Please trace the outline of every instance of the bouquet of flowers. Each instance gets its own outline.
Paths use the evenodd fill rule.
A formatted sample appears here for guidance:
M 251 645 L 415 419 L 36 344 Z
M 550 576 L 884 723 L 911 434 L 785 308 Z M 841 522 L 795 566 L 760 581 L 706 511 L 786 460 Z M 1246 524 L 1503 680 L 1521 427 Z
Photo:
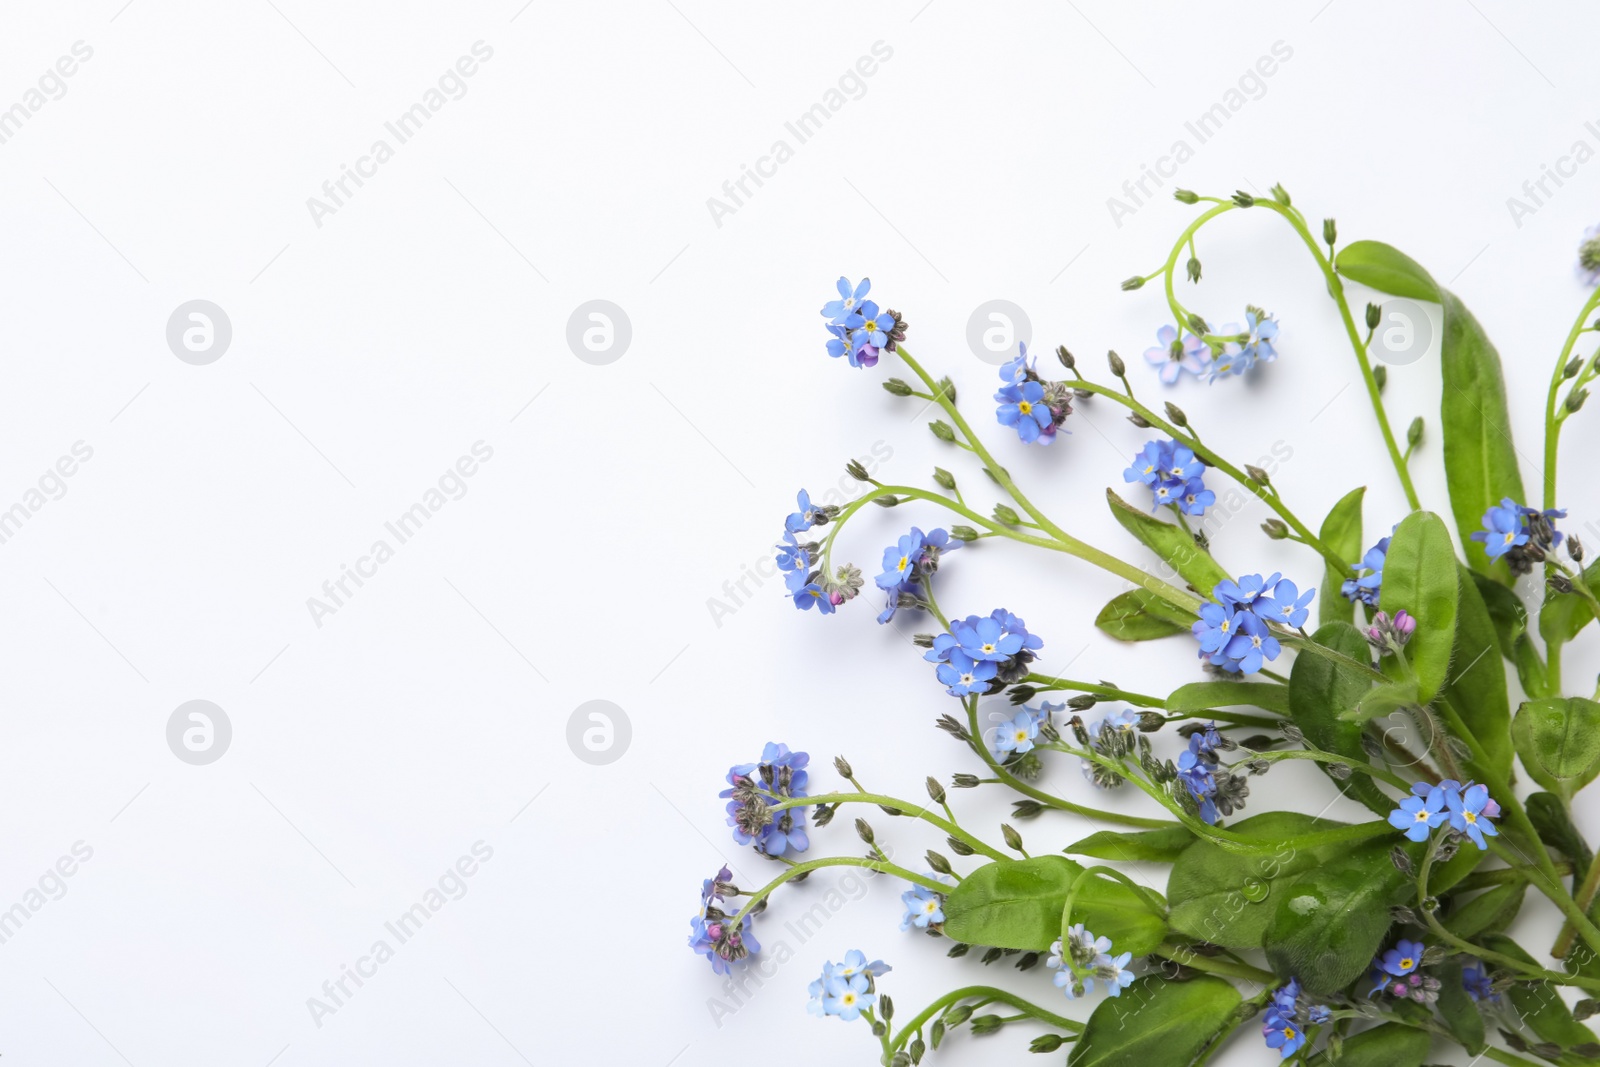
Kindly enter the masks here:
M 925 801 L 869 792 L 841 756 L 837 789 L 816 792 L 807 754 L 778 743 L 727 773 L 727 822 L 735 839 L 772 861 L 777 873 L 765 886 L 735 886 L 726 867 L 704 883 L 689 943 L 720 975 L 751 964 L 763 913 L 780 887 L 828 867 L 864 868 L 905 882 L 903 927 L 948 940 L 950 957 L 974 956 L 1038 975 L 1038 995 L 966 984 L 914 1011 L 895 1011 L 885 964 L 853 949 L 809 984 L 811 1014 L 861 1024 L 885 1067 L 917 1064 L 961 1031 L 987 1036 L 1021 1020 L 1045 1026 L 1032 1052 L 1066 1051 L 1068 1066 L 1186 1067 L 1208 1061 L 1234 1035 L 1258 1030 L 1270 1062 L 1418 1067 L 1447 1042 L 1497 1064 L 1595 1064 L 1600 1042 L 1582 1020 L 1600 1011 L 1600 862 L 1571 814 L 1574 796 L 1600 773 L 1600 702 L 1564 691 L 1560 654 L 1600 613 L 1600 562 L 1589 567 L 1557 504 L 1558 437 L 1600 371 L 1585 335 L 1600 331 L 1600 287 L 1592 290 L 1554 363 L 1544 412 L 1543 487 L 1532 504 L 1519 471 L 1499 356 L 1471 313 L 1417 262 L 1379 241 L 1341 244 L 1332 218 L 1316 232 L 1280 186 L 1268 197 L 1175 195 L 1198 212 L 1158 269 L 1121 287 L 1161 286 L 1170 320 L 1145 356 L 1162 382 L 1243 377 L 1277 358 L 1278 323 L 1260 307 L 1219 328 L 1179 301 L 1179 274 L 1198 283 L 1197 234 L 1213 221 L 1243 210 L 1268 211 L 1290 226 L 1314 258 L 1339 313 L 1409 513 L 1363 521 L 1363 487 L 1352 487 L 1314 529 L 1267 472 L 1212 449 L 1178 406 L 1141 403 L 1125 361 L 1109 354 L 1110 383 L 1093 381 L 1064 346 L 1053 373 L 1024 348 L 999 370 L 994 419 L 1012 447 L 1049 446 L 1070 429 L 1075 404 L 1116 404 L 1152 435 L 1106 498 L 1113 516 L 1141 547 L 1106 551 L 1075 537 L 1033 503 L 958 407 L 954 382 L 929 373 L 907 350 L 905 317 L 876 303 L 868 281 L 838 280 L 838 298 L 823 306 L 829 354 L 863 370 L 896 360 L 910 373 L 882 381 L 887 391 L 940 409 L 931 431 L 981 470 L 1002 499 L 987 515 L 969 505 L 953 472 L 935 467 L 932 489 L 882 484 L 853 462 L 848 472 L 868 488 L 849 505 L 816 505 L 802 490 L 776 555 L 796 607 L 833 615 L 867 589 L 863 570 L 834 558 L 839 532 L 866 505 L 944 509 L 949 525 L 910 530 L 882 552 L 878 622 L 912 611 L 931 621 L 916 639 L 951 709 L 936 724 L 968 750 L 968 764 L 946 783 L 929 777 Z M 1132 583 L 1099 612 L 1096 626 L 1120 641 L 1171 640 L 1173 653 L 1198 659 L 1198 679 L 1162 696 L 1040 673 L 1041 636 L 1008 609 L 948 615 L 936 596 L 939 573 L 959 550 L 991 538 L 1069 555 Z M 1347 284 L 1438 306 L 1442 317 L 1440 437 L 1450 500 L 1442 513 L 1424 508 L 1407 467 L 1424 434 L 1421 418 L 1397 438 L 1384 404 L 1385 366 L 1372 362 L 1383 297 L 1353 313 Z M 1307 574 L 1234 574 L 1217 563 L 1200 523 L 1225 478 L 1270 508 L 1264 535 L 1304 546 Z M 1251 781 L 1289 760 L 1307 761 L 1372 818 L 1347 824 L 1290 810 L 1246 814 Z M 862 850 L 816 858 L 813 836 L 848 806 L 929 823 L 948 843 L 911 868 L 893 860 L 866 817 L 853 818 Z M 992 834 L 960 819 L 955 790 L 1000 788 L 1014 793 L 1014 823 L 1061 810 L 1110 827 L 1078 841 L 1025 842 L 1011 823 Z M 1505 933 L 1527 898 L 1549 901 L 1565 923 L 1553 944 L 1522 946 Z M 1036 785 L 1045 760 L 1078 760 L 1088 783 L 1076 800 Z M 1146 793 L 1166 817 L 1136 817 L 1084 799 L 1121 788 Z M 1164 894 L 1105 861 L 1169 864 Z M 1600 232 L 1581 244 L 1579 273 L 1592 289 L 1600 281 Z M 997 695 L 1015 710 L 995 727 L 979 723 L 979 699 Z M 1165 562 L 1168 581 L 1123 558 L 1143 550 Z M 1091 1001 L 1086 1022 L 1060 1013 L 1081 998 Z

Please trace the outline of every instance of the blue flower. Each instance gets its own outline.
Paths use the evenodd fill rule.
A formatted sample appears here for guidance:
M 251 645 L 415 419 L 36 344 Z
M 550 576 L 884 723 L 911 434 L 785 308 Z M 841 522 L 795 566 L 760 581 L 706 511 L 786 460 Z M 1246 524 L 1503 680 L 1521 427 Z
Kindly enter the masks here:
M 961 650 L 973 659 L 998 662 L 1008 659 L 1022 648 L 1025 635 L 1007 631 L 1000 620 L 992 616 L 986 618 L 973 616 L 966 620 L 953 622 L 950 631 L 959 643 Z
M 1500 997 L 1494 990 L 1492 981 L 1486 969 L 1480 963 L 1464 967 L 1462 975 L 1464 987 L 1474 1001 L 1483 1001 L 1498 1002 Z
M 1292 977 L 1289 982 L 1275 991 L 1272 995 L 1269 1007 L 1269 1011 L 1275 1011 L 1286 1017 L 1292 1017 L 1298 1010 L 1298 1004 L 1301 992 L 1301 988 L 1297 978 Z
M 687 943 L 691 950 L 706 957 L 711 962 L 714 973 L 721 975 L 729 974 L 733 963 L 759 953 L 760 947 L 750 928 L 750 917 L 741 924 L 736 924 L 718 909 L 708 908 L 691 919 L 691 933 Z
M 1217 789 L 1216 781 L 1212 771 L 1212 764 L 1191 750 L 1180 753 L 1176 763 L 1179 779 L 1186 785 L 1199 807 L 1199 817 L 1207 824 L 1214 825 L 1221 819 L 1213 799 Z
M 1395 947 L 1384 952 L 1380 958 L 1379 963 L 1385 973 L 1395 977 L 1403 977 L 1414 971 L 1421 963 L 1425 948 L 1423 943 L 1402 939 L 1396 943 Z
M 1490 560 L 1497 559 L 1516 547 L 1527 544 L 1529 537 L 1523 518 L 1523 508 L 1509 498 L 1504 498 L 1500 506 L 1488 508 L 1481 521 L 1486 530 L 1472 533 L 1470 539 L 1484 544 Z
M 1029 380 L 1002 387 L 995 395 L 995 399 L 1000 402 L 997 411 L 997 420 L 1000 424 L 1015 428 L 1020 439 L 1025 443 L 1037 442 L 1045 430 L 1054 426 L 1054 414 L 1046 402 L 1044 386 L 1040 382 Z
M 829 318 L 830 324 L 844 326 L 856 314 L 871 286 L 870 279 L 864 278 L 854 287 L 846 277 L 841 276 L 836 284 L 841 299 L 828 302 L 821 310 L 821 314 Z
M 876 585 L 885 590 L 899 590 L 916 578 L 916 563 L 924 544 L 922 532 L 913 526 L 911 532 L 901 537 L 896 544 L 885 549 L 883 556 L 883 572 L 875 578 Z
M 1263 1025 L 1263 1034 L 1267 1048 L 1279 1050 L 1282 1061 L 1294 1056 L 1305 1044 L 1307 1039 L 1305 1032 L 1298 1027 L 1292 1019 L 1275 1012 L 1268 1012 Z
M 1279 623 L 1294 628 L 1303 626 L 1309 615 L 1308 606 L 1316 594 L 1316 589 L 1308 589 L 1304 594 L 1300 593 L 1295 583 L 1287 579 L 1280 579 L 1273 588 L 1269 597 L 1258 597 L 1251 605 L 1252 612 L 1265 621 Z
M 1191 516 L 1201 516 L 1216 500 L 1215 492 L 1205 488 L 1201 478 L 1197 477 L 1186 483 L 1176 502 L 1176 506 L 1185 514 Z
M 768 803 L 807 796 L 809 754 L 790 750 L 786 744 L 767 743 L 759 762 L 732 766 L 726 777 L 729 787 L 718 795 L 730 801 L 726 807 L 728 825 L 733 828 L 733 837 L 741 844 L 754 844 L 757 851 L 769 856 L 780 856 L 790 851 L 803 852 L 809 847 L 804 807 L 793 807 L 774 812 Z
M 1198 639 L 1201 653 L 1207 657 L 1222 653 L 1229 643 L 1239 632 L 1242 618 L 1241 613 L 1230 607 L 1208 601 L 1201 604 L 1198 621 L 1191 626 L 1191 632 Z
M 1237 581 L 1225 580 L 1218 583 L 1213 591 L 1213 598 L 1224 604 L 1246 610 L 1251 610 L 1256 600 L 1268 594 L 1277 584 L 1281 577 L 1281 573 L 1275 572 L 1269 577 L 1264 579 L 1258 574 L 1241 576 Z
M 1094 968 L 1096 977 L 1105 983 L 1107 996 L 1118 997 L 1121 991 L 1133 982 L 1134 975 L 1127 967 L 1132 957 L 1131 952 L 1125 952 L 1117 956 L 1105 955 L 1098 958 Z
M 1405 836 L 1416 843 L 1426 840 L 1433 829 L 1441 825 L 1447 819 L 1444 810 L 1444 792 L 1434 790 L 1430 796 L 1411 796 L 1400 801 L 1398 807 L 1389 814 L 1388 820 L 1392 826 L 1405 832 Z
M 1158 346 L 1145 350 L 1144 356 L 1151 365 L 1157 368 L 1159 378 L 1164 384 L 1174 385 L 1184 371 L 1199 377 L 1205 374 L 1210 358 L 1210 352 L 1206 345 L 1192 333 L 1184 335 L 1182 345 L 1174 351 L 1174 343 L 1178 337 L 1176 329 L 1168 324 L 1157 331 Z
M 1461 793 L 1450 792 L 1445 799 L 1451 827 L 1458 832 L 1465 833 L 1481 851 L 1487 849 L 1486 836 L 1498 836 L 1498 830 L 1489 819 L 1499 814 L 1498 805 L 1490 799 L 1485 785 L 1468 785 Z
M 1188 748 L 1196 757 L 1214 762 L 1220 749 L 1224 747 L 1224 740 L 1214 721 L 1204 724 L 1189 736 Z M 1231 743 L 1226 747 L 1233 747 Z
M 1272 362 L 1277 358 L 1277 354 L 1271 342 L 1278 334 L 1278 324 L 1264 312 L 1253 308 L 1247 311 L 1247 339 L 1243 345 L 1243 350 L 1249 353 L 1252 362 Z
M 1033 710 L 1023 706 L 1009 722 L 1001 726 L 996 732 L 994 748 L 999 755 L 1015 752 L 1024 753 L 1032 750 L 1039 731 L 1040 719 Z
M 1275 660 L 1281 651 L 1280 643 L 1272 635 L 1265 622 L 1253 614 L 1241 614 L 1240 631 L 1229 643 L 1225 650 L 1226 656 L 1236 670 L 1248 674 L 1259 672 L 1266 661 Z
M 907 909 L 899 927 L 903 932 L 914 925 L 920 929 L 927 929 L 930 924 L 938 924 L 944 922 L 945 917 L 942 908 L 943 899 L 941 895 L 925 887 L 919 885 L 901 894 L 901 900 Z
M 1310 1023 L 1318 1025 L 1322 1025 L 1331 1020 L 1332 1013 L 1330 1008 L 1325 1005 L 1314 1005 L 1308 1009 L 1307 1017 Z
M 1165 479 L 1165 471 L 1170 462 L 1168 454 L 1171 442 L 1161 442 L 1152 440 L 1146 443 L 1142 450 L 1135 455 L 1133 464 L 1122 473 L 1126 482 L 1138 482 L 1152 487 Z
M 1241 375 L 1250 369 L 1254 364 L 1253 353 L 1243 349 L 1238 343 L 1226 342 L 1217 350 L 1213 352 L 1211 361 L 1206 365 L 1206 376 L 1209 385 L 1225 377 Z M 1229 324 L 1223 328 L 1223 333 L 1238 333 L 1238 324 Z
M 1365 574 L 1357 578 L 1345 580 L 1341 586 L 1341 593 L 1346 599 L 1373 607 L 1378 606 L 1383 570 L 1391 538 L 1385 537 L 1367 551 L 1358 570 L 1366 570 Z
M 1008 361 L 999 368 L 999 376 L 1006 385 L 1014 385 L 1027 380 L 1032 367 L 1028 356 L 1025 342 L 1019 342 L 1019 355 Z
M 834 1015 L 845 1021 L 852 1021 L 859 1017 L 863 1010 L 870 1009 L 877 999 L 876 995 L 870 992 L 871 985 L 866 974 L 859 974 L 849 978 L 833 976 L 824 981 L 825 994 L 824 1007 L 827 1014 Z
M 842 598 L 838 601 L 817 582 L 809 580 L 807 569 L 795 569 L 786 576 L 786 587 L 796 607 L 802 610 L 807 610 L 814 606 L 824 615 L 833 614 Z
M 821 515 L 820 509 L 813 505 L 807 491 L 802 488 L 797 495 L 798 510 L 788 516 L 785 522 L 785 529 L 792 533 L 799 533 L 807 531 L 816 525 Z
M 825 973 L 835 977 L 850 978 L 859 975 L 865 975 L 876 978 L 893 969 L 881 960 L 874 960 L 869 963 L 861 950 L 849 950 L 841 963 L 827 965 Z
M 948 694 L 958 697 L 986 693 L 998 670 L 997 664 L 989 661 L 975 661 L 958 648 L 950 651 L 948 661 L 940 663 L 936 670 L 936 676 L 941 683 L 946 685 Z
M 857 346 L 868 345 L 879 350 L 887 344 L 889 331 L 894 329 L 894 318 L 883 310 L 872 300 L 863 300 L 859 306 L 858 312 L 846 321 L 851 329 L 851 339 Z

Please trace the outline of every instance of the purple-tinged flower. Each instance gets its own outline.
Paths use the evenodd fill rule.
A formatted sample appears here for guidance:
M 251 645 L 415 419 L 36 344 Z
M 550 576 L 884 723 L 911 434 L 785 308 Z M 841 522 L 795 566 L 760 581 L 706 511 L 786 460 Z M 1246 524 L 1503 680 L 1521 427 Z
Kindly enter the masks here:
M 841 276 L 836 284 L 840 299 L 828 302 L 821 310 L 821 314 L 829 318 L 830 324 L 844 326 L 858 312 L 871 286 L 870 279 L 864 278 L 857 284 L 853 285 L 846 277 Z
M 1144 356 L 1149 363 L 1156 368 L 1160 379 L 1164 384 L 1175 385 L 1182 373 L 1187 372 L 1197 377 L 1204 376 L 1211 354 L 1206 345 L 1192 333 L 1184 334 L 1181 345 L 1176 344 L 1179 335 L 1174 327 L 1168 325 L 1160 328 L 1157 333 L 1158 346 L 1145 350 Z
M 1287 579 L 1281 579 L 1272 588 L 1269 596 L 1261 596 L 1254 600 L 1251 606 L 1252 612 L 1265 621 L 1278 623 L 1293 628 L 1302 627 L 1307 620 L 1309 613 L 1308 607 L 1316 593 L 1315 589 L 1308 589 L 1302 594 L 1295 583 Z
M 772 856 L 804 851 L 809 847 L 804 806 L 773 811 L 770 805 L 789 799 L 807 797 L 809 754 L 790 750 L 786 744 L 767 743 L 760 761 L 731 767 L 726 779 L 730 787 L 718 795 L 727 800 L 727 824 L 733 828 L 733 837 L 741 844 L 754 844 L 757 851 Z
M 691 950 L 706 957 L 711 963 L 715 974 L 728 975 L 734 963 L 760 952 L 760 946 L 753 935 L 749 916 L 741 924 L 737 924 L 719 909 L 709 907 L 702 910 L 703 914 L 691 918 L 691 933 L 687 943 Z
M 1392 826 L 1403 831 L 1408 839 L 1419 842 L 1427 839 L 1433 829 L 1443 824 L 1447 817 L 1443 810 L 1445 793 L 1435 790 L 1425 797 L 1416 795 L 1402 799 L 1398 807 L 1389 814 L 1388 820 Z
M 1192 751 L 1186 750 L 1179 754 L 1176 764 L 1179 779 L 1187 788 L 1199 807 L 1199 817 L 1207 824 L 1214 825 L 1221 819 L 1214 800 L 1217 790 L 1217 784 L 1212 764 Z
M 1376 607 L 1379 601 L 1383 570 L 1391 541 L 1391 537 L 1385 537 L 1366 552 L 1358 570 L 1366 572 L 1357 577 L 1345 580 L 1341 586 L 1341 594 L 1350 601 L 1363 603 L 1371 607 Z
M 1416 630 L 1416 620 L 1401 608 L 1392 618 L 1384 611 L 1377 612 L 1366 632 L 1368 641 L 1381 657 L 1391 654 L 1399 655 Z
M 1488 848 L 1485 836 L 1498 836 L 1498 830 L 1489 820 L 1499 813 L 1499 807 L 1489 798 L 1487 786 L 1479 784 L 1467 786 L 1462 792 L 1448 794 L 1445 801 L 1452 829 L 1467 835 L 1481 851 Z

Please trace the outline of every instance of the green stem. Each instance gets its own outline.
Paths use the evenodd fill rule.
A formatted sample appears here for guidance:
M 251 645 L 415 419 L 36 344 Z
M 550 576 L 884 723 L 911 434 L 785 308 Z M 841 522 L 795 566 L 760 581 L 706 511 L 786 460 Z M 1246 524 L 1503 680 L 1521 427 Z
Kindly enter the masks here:
M 940 893 L 948 892 L 951 887 L 930 877 L 913 872 L 886 861 L 859 857 L 837 856 L 802 862 L 787 868 L 767 885 L 749 895 L 749 899 L 730 922 L 742 923 L 753 907 L 784 883 L 812 871 L 835 866 L 852 866 L 889 874 Z
M 1189 947 L 1165 941 L 1155 950 L 1155 954 L 1191 969 L 1254 982 L 1275 987 L 1277 979 L 1273 973 L 1242 962 L 1213 957 L 1201 956 Z
M 1585 303 L 1573 324 L 1553 371 L 1547 395 L 1545 418 L 1543 490 L 1543 509 L 1556 507 L 1557 483 L 1558 446 L 1562 419 L 1558 418 L 1557 394 L 1564 379 L 1564 370 L 1589 318 L 1600 305 L 1600 288 L 1596 288 Z
M 769 805 L 774 812 L 790 808 L 823 804 L 866 803 L 894 809 L 905 815 L 927 822 L 992 859 L 1005 859 L 1009 857 L 962 829 L 955 823 L 931 813 L 925 805 L 917 805 L 889 796 L 863 792 L 850 793 L 835 792 L 825 794 L 783 799 Z
M 1044 1022 L 1076 1034 L 1084 1029 L 1083 1023 L 1057 1015 L 1005 990 L 980 985 L 960 988 L 939 997 L 904 1025 L 890 1043 L 891 1051 L 900 1049 L 937 1014 L 963 1000 L 984 997 L 986 1002 L 1001 1002 L 1016 1008 Z
M 1065 678 L 1036 674 L 1028 674 L 1023 683 L 1034 685 L 1039 689 L 1066 690 L 1088 694 L 1128 703 L 1136 707 L 1164 709 L 1165 701 L 1161 698 L 1135 693 L 1104 684 L 1088 683 Z
M 1600 890 L 1600 856 L 1597 856 L 1590 866 L 1574 897 L 1574 901 L 1577 907 L 1587 913 Z M 1564 959 L 1570 951 L 1577 932 L 1570 923 L 1564 924 L 1559 938 L 1551 952 L 1553 958 Z

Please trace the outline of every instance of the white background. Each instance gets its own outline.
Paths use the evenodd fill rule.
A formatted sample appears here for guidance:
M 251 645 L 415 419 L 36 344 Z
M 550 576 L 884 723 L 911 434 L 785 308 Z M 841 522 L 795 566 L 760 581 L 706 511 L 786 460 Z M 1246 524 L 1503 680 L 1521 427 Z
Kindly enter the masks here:
M 9 1064 L 627 1063 L 701 1065 L 785 1053 L 876 1060 L 866 1028 L 805 1015 L 805 983 L 852 946 L 897 966 L 883 984 L 906 1016 L 950 986 L 994 979 L 1060 1005 L 1047 977 L 944 961 L 944 943 L 897 931 L 900 887 L 882 879 L 803 944 L 781 928 L 837 880 L 779 893 L 759 935 L 795 956 L 729 1017 L 711 1017 L 721 984 L 682 946 L 700 882 L 727 857 L 745 885 L 774 871 L 730 840 L 716 795 L 726 769 L 775 739 L 812 752 L 818 790 L 842 750 L 867 785 L 915 799 L 924 776 L 976 768 L 931 722 L 952 706 L 901 632 L 873 625 L 876 596 L 829 619 L 795 613 L 771 580 L 718 621 L 708 602 L 767 556 L 800 484 L 822 496 L 849 457 L 887 451 L 879 477 L 920 486 L 939 462 L 987 509 L 987 482 L 877 383 L 900 368 L 855 371 L 825 357 L 818 309 L 845 272 L 910 320 L 912 351 L 957 382 L 969 414 L 1038 503 L 1091 542 L 1133 553 L 1101 502 L 1144 437 L 1104 404 L 1084 406 L 1056 448 L 1026 450 L 990 420 L 994 372 L 965 345 L 968 315 L 995 297 L 1026 308 L 1040 352 L 1065 342 L 1097 376 L 1108 347 L 1125 354 L 1142 397 L 1163 398 L 1140 357 L 1163 314 L 1156 293 L 1119 293 L 1118 280 L 1154 269 L 1192 212 L 1167 198 L 1174 183 L 1221 195 L 1283 182 L 1312 219 L 1336 214 L 1342 237 L 1391 240 L 1461 294 L 1502 349 L 1530 487 L 1545 379 L 1582 295 L 1571 264 L 1600 180 L 1592 161 L 1517 226 L 1505 202 L 1590 132 L 1595 15 L 1568 3 L 957 4 L 949 0 L 774 6 L 671 0 L 611 4 L 100 0 L 0 10 L 0 109 L 16 102 L 79 40 L 94 54 L 0 150 L 0 508 L 16 503 L 79 440 L 94 456 L 0 550 L 5 728 L 0 765 L 0 909 L 82 840 L 94 856 L 0 948 L 0 1049 Z M 1207 279 L 1192 301 L 1216 323 L 1263 303 L 1282 320 L 1281 361 L 1249 380 L 1173 391 L 1208 440 L 1242 463 L 1287 447 L 1276 479 L 1308 523 L 1365 480 L 1369 542 L 1403 514 L 1347 346 L 1309 258 L 1281 221 L 1263 212 L 1222 219 L 1201 240 Z M 949 561 L 940 600 L 953 613 L 1017 610 L 1046 641 L 1044 667 L 1160 693 L 1199 675 L 1183 641 L 1125 648 L 1094 634 L 1092 616 L 1121 584 L 1073 560 L 990 544 Z M 318 627 L 306 606 L 479 440 L 494 454 L 411 542 Z M 320 227 L 306 206 L 480 39 L 494 57 Z M 307 1005 L 480 840 L 494 858 L 319 1027 Z M 893 52 L 818 134 L 718 225 L 707 206 L 880 41 Z M 1442 510 L 1435 354 L 1392 373 L 1388 401 L 1397 429 L 1421 412 L 1431 423 L 1417 466 L 1424 501 Z M 1317 559 L 1266 541 L 1250 506 L 1216 540 L 1224 564 L 1317 582 Z M 196 297 L 226 309 L 233 344 L 208 367 L 179 362 L 164 340 L 168 315 Z M 227 710 L 232 747 L 209 767 L 181 763 L 165 742 L 171 711 L 197 697 Z M 592 698 L 626 709 L 632 745 L 616 763 L 591 767 L 567 747 L 568 715 Z M 580 362 L 565 340 L 568 315 L 593 298 L 625 308 L 633 342 L 610 366 Z M 1583 461 L 1600 439 L 1589 415 L 1569 427 L 1563 497 L 1575 530 L 1600 519 L 1600 494 Z M 1221 100 L 1277 41 L 1293 53 L 1205 145 L 1183 125 Z M 841 542 L 871 579 L 883 546 L 934 511 L 866 513 Z M 1195 156 L 1118 226 L 1107 205 L 1182 138 Z M 1279 772 L 1256 784 L 1250 808 L 1321 809 L 1326 783 Z M 951 1041 L 941 1062 L 1025 1056 L 1026 1028 Z M 1022 827 L 1034 852 L 1061 848 L 1089 828 L 1052 815 Z M 880 834 L 909 863 L 937 839 L 873 813 Z M 961 794 L 972 827 L 996 839 L 1003 797 Z M 812 852 L 858 852 L 847 810 Z M 1597 657 L 1569 654 L 1569 688 L 1587 691 Z M 1046 780 L 1077 800 L 1090 794 L 1074 766 Z M 1264 1061 L 1248 1035 L 1217 1063 Z M 1554 924 L 1534 916 L 1529 946 L 1547 945 Z

